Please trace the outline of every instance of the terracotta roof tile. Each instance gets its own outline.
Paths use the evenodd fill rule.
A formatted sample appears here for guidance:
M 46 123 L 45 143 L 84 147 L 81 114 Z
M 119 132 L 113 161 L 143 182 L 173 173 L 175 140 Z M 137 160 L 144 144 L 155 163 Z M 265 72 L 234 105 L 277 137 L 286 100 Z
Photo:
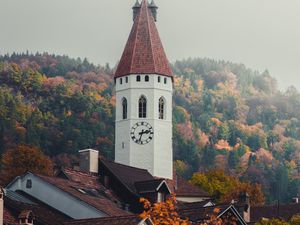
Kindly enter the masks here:
M 259 206 L 252 206 L 251 209 L 250 214 L 251 218 L 251 222 L 258 222 L 260 219 L 265 218 L 270 218 L 268 219 L 277 218 L 282 218 L 286 220 L 290 220 L 293 215 L 295 215 L 300 214 L 300 204 L 294 204 L 277 205 Z
M 115 217 L 98 218 L 94 219 L 76 220 L 64 223 L 66 224 L 64 225 L 138 225 L 141 220 L 138 216 L 134 215 L 131 216 Z
M 53 185 L 69 194 L 78 199 L 88 204 L 105 213 L 109 216 L 118 216 L 129 215 L 130 213 L 123 210 L 118 207 L 116 203 L 109 199 L 107 197 L 105 190 L 98 189 L 98 186 L 95 187 L 94 184 L 88 185 L 90 184 L 84 184 L 80 183 L 55 177 L 50 177 L 39 175 L 35 175 L 47 182 Z M 92 190 L 96 188 L 98 190 Z
M 25 212 L 32 211 L 34 218 L 38 223 L 36 224 L 51 225 L 60 225 L 65 221 L 70 219 L 71 218 L 61 213 L 54 209 L 43 204 L 42 205 L 38 204 L 35 203 L 34 205 L 21 202 L 5 197 L 5 202 L 4 200 L 5 207 L 5 211 L 7 211 L 11 214 L 5 214 L 4 221 L 8 224 L 15 224 L 13 223 L 19 224 L 18 219 L 19 215 L 23 212 Z
M 179 176 L 177 176 L 177 188 L 175 191 L 176 195 L 179 196 L 183 196 L 200 197 L 210 197 L 210 195 L 206 192 L 201 189 L 190 183 L 186 180 Z
M 143 0 L 141 8 L 136 18 L 134 23 L 126 45 L 122 56 L 115 74 L 115 77 L 119 77 L 131 74 L 159 74 L 171 77 L 173 76 L 171 69 L 162 45 L 157 28 L 156 27 L 154 19 L 150 10 L 148 7 L 148 0 Z
M 138 194 L 138 192 L 135 185 L 136 182 L 154 180 L 154 177 L 146 170 L 128 166 L 117 163 L 102 159 L 101 162 L 107 168 L 113 173 L 116 178 L 134 194 Z
M 4 225 L 9 224 L 19 224 L 19 222 L 17 218 L 17 217 L 14 216 L 12 212 L 12 211 L 5 207 L 4 206 L 3 217 Z

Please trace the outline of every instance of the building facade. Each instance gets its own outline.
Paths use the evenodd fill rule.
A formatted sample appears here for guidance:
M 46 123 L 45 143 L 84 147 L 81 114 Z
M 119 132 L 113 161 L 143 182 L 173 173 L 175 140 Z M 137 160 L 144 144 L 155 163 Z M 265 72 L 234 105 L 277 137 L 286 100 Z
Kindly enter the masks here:
M 172 132 L 172 104 L 173 76 L 155 24 L 157 8 L 153 1 L 149 4 L 147 0 L 143 0 L 140 4 L 138 0 L 133 8 L 134 14 L 134 23 L 129 37 L 115 75 L 116 91 L 116 108 L 115 161 L 122 164 L 148 170 L 153 176 L 162 178 L 173 179 L 173 173 Z

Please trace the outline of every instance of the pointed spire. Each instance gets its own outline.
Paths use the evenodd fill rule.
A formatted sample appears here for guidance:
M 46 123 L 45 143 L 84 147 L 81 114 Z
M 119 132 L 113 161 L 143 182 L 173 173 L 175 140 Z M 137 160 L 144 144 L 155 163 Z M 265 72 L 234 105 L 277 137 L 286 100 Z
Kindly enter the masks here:
M 158 31 L 156 27 L 154 18 L 150 8 L 148 4 L 148 0 L 142 0 L 140 8 L 137 14 L 130 34 L 122 56 L 115 74 L 115 77 L 119 77 L 124 76 L 131 74 L 158 74 L 173 77 L 173 75 L 168 61 L 161 42 Z

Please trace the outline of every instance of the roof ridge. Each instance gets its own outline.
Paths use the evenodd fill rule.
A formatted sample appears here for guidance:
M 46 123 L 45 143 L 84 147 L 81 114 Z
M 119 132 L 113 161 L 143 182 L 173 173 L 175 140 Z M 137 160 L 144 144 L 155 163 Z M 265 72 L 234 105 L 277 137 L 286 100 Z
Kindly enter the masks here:
M 156 65 L 154 56 L 154 52 L 152 40 L 152 34 L 150 25 L 149 20 L 151 20 L 151 16 L 149 19 L 149 13 L 148 2 L 149 1 L 145 0 L 147 2 L 147 6 L 146 10 L 147 18 L 148 29 L 150 38 L 150 47 L 151 45 L 150 49 L 151 47 L 152 59 L 155 73 L 157 71 L 156 69 Z

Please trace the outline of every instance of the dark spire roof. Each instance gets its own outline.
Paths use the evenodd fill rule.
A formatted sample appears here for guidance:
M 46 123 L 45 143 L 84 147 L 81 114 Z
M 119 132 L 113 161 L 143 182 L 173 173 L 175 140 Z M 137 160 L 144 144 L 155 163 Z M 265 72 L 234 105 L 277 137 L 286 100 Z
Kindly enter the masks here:
M 132 29 L 116 72 L 114 77 L 119 77 L 131 74 L 158 74 L 167 76 L 172 77 L 173 75 L 168 61 L 162 45 L 152 12 L 149 8 L 147 0 L 142 0 L 141 8 L 136 16 Z

